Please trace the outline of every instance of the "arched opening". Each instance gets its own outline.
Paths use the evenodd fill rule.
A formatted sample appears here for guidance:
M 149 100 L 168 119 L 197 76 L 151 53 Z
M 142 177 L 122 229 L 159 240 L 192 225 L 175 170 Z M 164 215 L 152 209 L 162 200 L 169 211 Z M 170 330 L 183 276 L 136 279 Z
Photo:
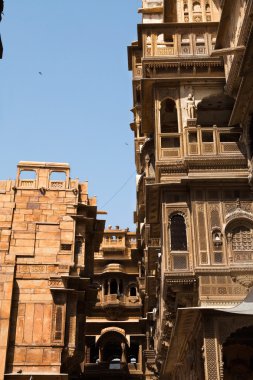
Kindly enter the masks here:
M 108 295 L 108 280 L 105 280 L 104 285 L 104 295 Z
M 19 178 L 22 180 L 28 180 L 32 181 L 36 180 L 36 172 L 32 170 L 22 170 L 19 175 Z
M 196 37 L 196 54 L 204 54 L 206 53 L 205 46 L 205 36 L 202 34 L 197 34 Z
M 112 279 L 110 282 L 110 294 L 118 294 L 118 285 L 116 279 Z
M 247 219 L 244 214 L 242 218 L 239 217 L 231 221 L 226 227 L 226 236 L 231 255 L 234 262 L 239 264 L 244 263 L 253 263 L 253 223 L 251 219 Z
M 116 329 L 110 328 L 110 331 L 103 332 L 97 342 L 97 347 L 99 347 L 99 353 L 100 361 L 109 363 L 109 369 L 120 369 L 122 364 L 127 362 L 128 351 L 129 349 L 129 344 L 124 334 L 117 331 L 117 327 Z
M 186 226 L 185 221 L 183 216 L 179 214 L 176 214 L 171 217 L 170 231 L 171 241 L 171 250 L 174 251 L 186 251 L 187 249 L 187 243 Z
M 223 352 L 224 374 L 224 380 L 248 380 L 253 379 L 253 326 L 245 327 L 236 331 L 229 336 L 223 345 Z
M 174 100 L 169 98 L 162 100 L 161 107 L 161 114 L 160 112 L 161 118 L 161 133 L 178 133 L 178 121 L 176 104 Z
M 202 11 L 200 2 L 196 1 L 194 1 L 193 4 L 192 8 L 193 14 L 193 21 L 196 22 L 201 22 L 202 20 Z
M 185 34 L 181 36 L 181 53 L 184 54 L 189 54 L 191 53 L 190 42 L 190 36 L 187 34 Z
M 193 12 L 201 12 L 201 6 L 199 2 L 195 1 L 194 3 L 193 1 Z
M 106 342 L 103 348 L 103 361 L 113 363 L 113 362 L 116 363 L 121 361 L 122 351 L 121 345 L 120 342 L 113 341 L 111 342 Z
M 66 173 L 64 172 L 58 171 L 54 171 L 50 173 L 50 181 L 66 181 Z
M 123 295 L 123 281 L 121 278 L 119 281 L 119 295 Z
M 137 290 L 135 285 L 132 285 L 129 290 L 129 295 L 135 297 L 137 296 Z

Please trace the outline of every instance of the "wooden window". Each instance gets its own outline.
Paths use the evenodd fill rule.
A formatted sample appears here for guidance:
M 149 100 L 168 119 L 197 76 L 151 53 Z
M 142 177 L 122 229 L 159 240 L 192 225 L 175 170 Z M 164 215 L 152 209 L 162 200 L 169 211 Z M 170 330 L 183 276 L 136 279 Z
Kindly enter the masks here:
M 116 280 L 114 279 L 112 279 L 110 283 L 110 294 L 118 294 L 118 284 Z
M 221 133 L 220 136 L 220 142 L 239 142 L 241 134 L 239 133 Z
M 202 142 L 213 142 L 213 132 L 202 132 Z
M 62 307 L 60 306 L 56 306 L 55 323 L 55 334 L 54 336 L 55 340 L 61 340 L 62 336 Z
M 72 245 L 70 244 L 61 244 L 61 248 L 60 246 L 61 250 L 67 251 L 71 251 Z
M 164 148 L 179 148 L 180 146 L 180 139 L 177 137 L 168 137 L 164 138 L 161 138 L 161 147 Z
M 197 143 L 197 132 L 189 132 L 189 143 Z
M 170 230 L 171 234 L 171 250 L 174 251 L 186 251 L 187 249 L 187 243 L 186 226 L 184 218 L 182 215 L 177 214 L 173 216 L 172 215 L 171 222 Z
M 178 125 L 177 110 L 175 102 L 173 99 L 168 98 L 168 99 L 163 100 L 161 106 L 161 133 L 177 133 L 178 131 Z
M 130 296 L 137 296 L 137 293 L 136 286 L 131 286 L 130 289 Z

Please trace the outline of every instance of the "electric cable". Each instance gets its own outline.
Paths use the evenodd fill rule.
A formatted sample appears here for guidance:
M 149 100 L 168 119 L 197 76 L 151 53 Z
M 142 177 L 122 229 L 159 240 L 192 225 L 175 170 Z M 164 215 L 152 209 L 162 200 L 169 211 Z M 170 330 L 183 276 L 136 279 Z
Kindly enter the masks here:
M 124 188 L 136 173 L 135 171 L 134 171 L 121 186 L 112 196 L 112 197 L 101 206 L 102 209 L 116 197 Z

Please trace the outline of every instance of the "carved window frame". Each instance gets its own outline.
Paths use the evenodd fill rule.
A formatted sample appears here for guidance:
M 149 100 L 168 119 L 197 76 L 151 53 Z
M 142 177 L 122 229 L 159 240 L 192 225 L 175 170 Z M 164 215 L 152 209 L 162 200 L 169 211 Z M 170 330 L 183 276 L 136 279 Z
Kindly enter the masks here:
M 253 262 L 253 221 L 245 218 L 241 218 L 239 219 L 235 219 L 229 222 L 225 229 L 227 242 L 230 256 L 230 261 L 234 264 L 241 265 L 242 263 L 246 263 Z M 233 244 L 233 236 L 234 236 L 233 232 L 239 228 L 245 228 L 249 230 L 251 241 L 251 249 L 246 249 L 242 245 L 241 249 L 234 249 Z
M 190 265 L 190 259 L 189 255 L 190 249 L 189 223 L 187 213 L 185 210 L 176 209 L 172 210 L 168 214 L 167 238 L 168 249 L 169 255 L 168 254 L 169 265 L 169 269 L 174 272 L 179 270 L 182 271 L 189 271 Z M 171 222 L 172 218 L 177 215 L 180 215 L 184 220 L 185 224 L 186 244 L 186 249 L 184 250 L 172 250 L 171 247 Z

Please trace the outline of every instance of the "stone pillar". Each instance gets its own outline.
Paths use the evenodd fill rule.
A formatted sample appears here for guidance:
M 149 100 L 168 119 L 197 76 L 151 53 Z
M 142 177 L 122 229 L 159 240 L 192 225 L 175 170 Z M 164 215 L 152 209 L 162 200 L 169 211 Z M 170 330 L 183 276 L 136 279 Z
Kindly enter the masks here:
M 214 320 L 212 316 L 208 317 L 204 317 L 204 362 L 205 376 L 205 380 L 222 380 L 220 379 L 219 370 L 219 356 L 217 350 L 216 338 L 215 333 L 215 329 Z
M 142 266 L 141 261 L 138 261 L 138 267 L 139 277 L 142 277 L 141 266 Z
M 102 362 L 103 360 L 103 347 L 99 346 L 99 362 Z
M 69 310 L 68 314 L 69 322 L 68 341 L 68 347 L 73 349 L 76 345 L 76 330 L 77 306 L 77 302 L 78 294 L 74 292 L 72 292 L 69 296 L 68 303 L 69 301 Z
M 146 350 L 149 350 L 150 348 L 150 336 L 149 332 L 146 332 Z
M 141 369 L 142 367 L 142 344 L 139 344 L 138 358 L 138 362 Z
M 117 279 L 117 295 L 120 295 L 119 283 L 119 279 Z
M 122 353 L 121 357 L 121 361 L 122 363 L 126 363 L 127 362 L 126 357 L 125 347 L 125 343 L 121 343 Z
M 111 293 L 111 280 L 108 280 L 108 295 L 112 294 Z

